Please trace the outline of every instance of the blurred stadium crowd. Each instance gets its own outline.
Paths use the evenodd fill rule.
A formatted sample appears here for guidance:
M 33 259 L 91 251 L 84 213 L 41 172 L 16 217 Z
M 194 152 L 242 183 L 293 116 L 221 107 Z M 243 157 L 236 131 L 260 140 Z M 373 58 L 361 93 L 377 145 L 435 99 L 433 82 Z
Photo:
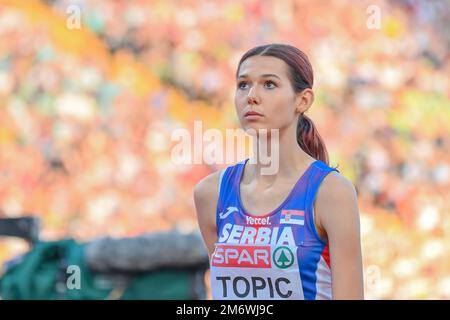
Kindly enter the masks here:
M 42 237 L 46 239 L 69 237 L 84 240 L 103 235 L 127 236 L 179 226 L 189 229 L 197 228 L 191 190 L 197 181 L 223 165 L 175 165 L 171 160 L 171 134 L 175 128 L 192 128 L 193 120 L 202 120 L 205 127 L 224 129 L 238 127 L 233 104 L 235 68 L 240 57 L 249 48 L 262 43 L 285 42 L 299 47 L 309 55 L 314 68 L 316 101 L 308 112 L 326 143 L 332 163 L 355 184 L 359 195 L 367 298 L 391 299 L 450 298 L 450 89 L 450 3 L 446 1 L 359 1 L 316 1 L 294 0 L 262 1 L 118 1 L 33 1 L 0 1 L 0 218 L 34 214 L 43 218 Z M 0 239 L 0 262 L 25 249 L 15 241 Z M 382 18 L 380 29 L 367 29 L 367 6 L 379 5 Z M 67 28 L 68 8 L 75 4 L 81 13 L 81 30 Z

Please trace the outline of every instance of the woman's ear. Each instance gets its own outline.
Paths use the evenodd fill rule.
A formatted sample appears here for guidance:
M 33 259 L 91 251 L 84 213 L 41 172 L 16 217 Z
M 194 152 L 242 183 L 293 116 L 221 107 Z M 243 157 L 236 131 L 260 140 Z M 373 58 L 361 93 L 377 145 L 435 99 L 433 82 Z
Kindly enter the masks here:
M 313 103 L 314 101 L 314 93 L 311 88 L 306 88 L 301 92 L 297 94 L 296 95 L 295 103 L 296 107 L 296 112 L 297 114 L 301 114 L 307 111 Z

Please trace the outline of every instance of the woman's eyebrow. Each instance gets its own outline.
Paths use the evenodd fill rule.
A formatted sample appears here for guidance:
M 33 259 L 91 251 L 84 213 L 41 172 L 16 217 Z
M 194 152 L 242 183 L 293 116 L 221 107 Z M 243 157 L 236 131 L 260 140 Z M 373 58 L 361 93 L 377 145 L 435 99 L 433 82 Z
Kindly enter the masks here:
M 261 74 L 260 77 L 275 77 L 281 80 L 281 78 L 274 74 Z M 238 79 L 241 78 L 247 78 L 248 76 L 247 74 L 243 74 L 239 76 Z

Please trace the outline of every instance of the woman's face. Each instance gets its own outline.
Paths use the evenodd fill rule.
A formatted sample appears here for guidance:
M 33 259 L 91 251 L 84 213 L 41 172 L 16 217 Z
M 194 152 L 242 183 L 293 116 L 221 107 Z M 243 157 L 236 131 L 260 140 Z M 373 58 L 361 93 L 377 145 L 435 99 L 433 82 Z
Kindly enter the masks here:
M 282 129 L 290 126 L 292 122 L 297 120 L 298 112 L 296 112 L 295 99 L 296 96 L 288 76 L 288 65 L 282 60 L 278 58 L 269 56 L 253 56 L 248 58 L 241 64 L 236 82 L 235 103 L 237 113 L 240 123 L 244 130 L 253 129 Z

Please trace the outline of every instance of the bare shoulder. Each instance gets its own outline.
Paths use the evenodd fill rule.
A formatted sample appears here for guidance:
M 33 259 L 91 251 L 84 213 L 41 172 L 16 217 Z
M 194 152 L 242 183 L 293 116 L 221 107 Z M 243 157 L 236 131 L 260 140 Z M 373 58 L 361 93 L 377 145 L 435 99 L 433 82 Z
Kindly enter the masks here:
M 214 247 L 214 243 L 216 239 L 216 211 L 219 192 L 219 184 L 221 169 L 203 178 L 194 188 L 194 200 L 198 224 L 204 240 L 210 254 L 212 254 Z
M 221 175 L 222 170 L 220 170 L 210 174 L 198 182 L 194 188 L 194 199 L 197 204 L 203 204 L 212 200 L 216 201 L 218 197 L 219 187 L 220 173 Z
M 333 171 L 326 176 L 323 181 L 318 191 L 317 198 L 322 201 L 347 200 L 350 198 L 356 197 L 356 190 L 352 182 L 347 178 L 341 174 L 337 172 Z
M 338 172 L 333 171 L 325 177 L 318 191 L 315 203 L 315 209 L 317 221 L 317 226 L 322 235 L 324 229 L 329 236 L 330 229 L 337 227 L 344 224 L 348 226 L 353 225 L 358 225 L 359 217 L 356 188 L 350 180 Z

